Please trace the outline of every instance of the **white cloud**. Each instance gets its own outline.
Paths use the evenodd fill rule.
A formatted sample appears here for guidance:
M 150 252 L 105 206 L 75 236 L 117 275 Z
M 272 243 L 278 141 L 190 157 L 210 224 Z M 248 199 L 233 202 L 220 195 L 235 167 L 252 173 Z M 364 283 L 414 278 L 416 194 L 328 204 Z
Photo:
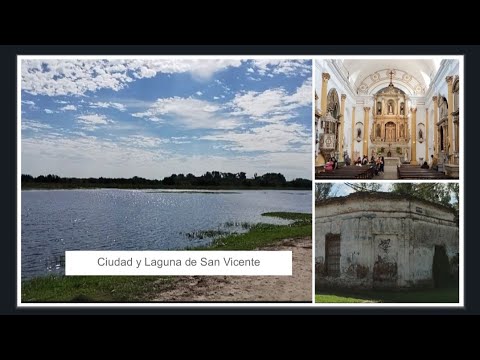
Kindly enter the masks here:
M 159 73 L 169 74 L 174 73 L 190 73 L 194 79 L 201 81 L 210 79 L 213 74 L 229 67 L 237 67 L 241 65 L 241 60 L 220 59 L 216 60 L 202 59 L 192 60 L 188 59 L 174 60 L 163 59 L 127 60 L 52 60 L 23 60 L 21 73 L 22 79 L 22 90 L 34 95 L 60 96 L 65 95 L 82 95 L 89 91 L 94 92 L 100 89 L 109 89 L 117 91 L 126 87 L 129 83 L 138 79 L 152 77 Z
M 35 120 L 23 119 L 22 118 L 21 127 L 22 131 L 26 130 L 30 130 L 36 132 L 47 129 L 51 129 L 51 126 L 47 124 Z
M 268 124 L 262 127 L 254 128 L 248 131 L 242 132 L 235 132 L 233 131 L 204 136 L 200 139 L 206 140 L 228 142 L 223 147 L 230 150 L 245 152 L 253 152 L 257 151 L 272 152 L 288 152 L 297 151 L 300 146 L 307 146 L 307 151 L 309 151 L 311 142 L 311 135 L 305 127 L 296 123 L 289 124 L 283 123 L 277 123 L 275 124 Z
M 249 68 L 248 67 L 247 72 L 252 73 L 254 73 L 255 70 L 253 68 Z
M 289 94 L 282 88 L 269 89 L 263 92 L 250 91 L 245 93 L 237 93 L 231 104 L 234 110 L 233 115 L 247 116 L 258 121 L 267 122 L 276 122 L 280 120 L 286 120 L 295 116 L 294 110 L 301 107 L 310 105 L 312 101 L 311 84 L 311 80 L 307 79 L 294 93 Z
M 214 170 L 234 173 L 245 170 L 247 177 L 253 177 L 254 173 L 263 174 L 269 172 L 281 172 L 289 180 L 298 177 L 311 178 L 311 157 L 305 153 L 273 153 L 261 154 L 254 157 L 245 155 L 235 156 L 205 155 L 185 155 L 168 153 L 163 149 L 156 147 L 135 146 L 128 142 L 119 143 L 90 136 L 81 136 L 74 138 L 62 138 L 46 136 L 36 138 L 22 138 L 22 173 L 28 173 L 34 176 L 51 173 L 63 176 L 88 177 L 129 177 L 138 176 L 153 179 L 161 179 L 174 173 L 191 173 L 198 175 Z
M 204 94 L 200 91 L 198 91 L 195 93 L 199 96 L 203 95 Z
M 55 112 L 47 108 L 45 108 L 44 111 L 45 113 L 50 114 L 54 113 Z
M 169 139 L 165 139 L 159 138 L 140 135 L 133 135 L 126 137 L 121 137 L 118 139 L 120 143 L 130 146 L 141 148 L 156 148 L 162 144 L 169 143 L 170 141 Z
M 30 101 L 22 101 L 22 103 L 27 105 L 34 106 L 35 106 L 35 102 L 28 100 Z
M 56 100 L 53 102 L 60 104 L 69 104 L 69 102 L 68 101 Z
M 150 118 L 159 116 L 171 118 L 175 125 L 190 129 L 234 129 L 242 123 L 239 119 L 235 119 L 223 113 L 221 108 L 217 104 L 202 100 L 191 98 L 172 97 L 174 98 L 168 98 L 158 99 L 147 111 L 139 113 L 132 114 L 132 116 L 144 118 Z
M 273 59 L 259 59 L 252 61 L 253 65 L 253 68 L 257 71 L 259 75 L 273 77 L 273 75 L 284 75 L 288 77 L 293 76 L 299 76 L 297 75 L 306 76 L 311 75 L 311 70 L 312 66 L 310 60 L 302 60 L 280 59 L 277 60 Z
M 213 97 L 214 100 L 218 100 L 220 98 L 216 96 Z
M 90 108 L 112 108 L 123 112 L 127 110 L 126 106 L 124 104 L 113 102 L 93 102 L 89 103 L 89 105 Z
M 82 129 L 84 130 L 91 131 L 96 129 L 101 125 L 105 125 L 109 124 L 114 123 L 114 121 L 109 119 L 104 115 L 96 114 L 89 114 L 87 115 L 82 115 L 77 117 L 79 123 L 83 125 Z
M 77 109 L 78 108 L 74 105 L 70 105 L 72 104 L 68 105 L 67 105 L 61 108 L 58 109 L 61 111 L 76 111 Z
M 152 117 L 148 117 L 148 121 L 149 120 L 156 123 L 163 123 L 166 121 L 162 119 L 154 116 L 150 116 Z

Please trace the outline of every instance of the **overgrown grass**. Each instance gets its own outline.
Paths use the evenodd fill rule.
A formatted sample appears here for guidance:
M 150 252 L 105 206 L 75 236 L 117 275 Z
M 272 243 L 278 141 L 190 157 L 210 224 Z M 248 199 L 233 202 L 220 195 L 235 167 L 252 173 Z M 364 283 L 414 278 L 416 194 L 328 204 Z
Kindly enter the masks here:
M 328 291 L 326 290 L 321 293 L 316 293 L 315 300 L 318 303 L 359 303 L 363 302 L 386 303 L 458 303 L 459 299 L 459 292 L 458 288 L 441 288 L 439 289 L 414 289 L 397 291 L 363 290 L 354 291 L 342 290 L 335 291 L 335 290 Z
M 133 276 L 52 276 L 37 278 L 22 282 L 22 302 L 72 302 L 76 303 L 87 302 L 137 302 L 148 301 L 150 296 L 175 286 L 175 277 Z M 281 239 L 311 236 L 311 214 L 285 213 L 266 213 L 265 216 L 274 216 L 294 220 L 293 224 L 285 225 L 257 224 L 252 226 L 248 233 L 228 235 L 213 242 L 213 244 L 203 250 L 252 250 L 259 247 L 270 245 Z
M 213 250 L 251 250 L 269 245 L 281 239 L 311 236 L 312 214 L 298 213 L 278 212 L 276 213 L 265 213 L 261 215 L 265 216 L 278 217 L 284 219 L 295 220 L 292 224 L 286 225 L 277 225 L 261 223 L 253 225 L 247 233 L 229 235 L 217 239 L 207 248 Z
M 173 278 L 169 277 L 129 276 L 51 276 L 45 277 L 35 278 L 22 283 L 22 302 L 133 302 L 145 300 L 146 289 L 150 292 L 165 290 L 173 285 Z

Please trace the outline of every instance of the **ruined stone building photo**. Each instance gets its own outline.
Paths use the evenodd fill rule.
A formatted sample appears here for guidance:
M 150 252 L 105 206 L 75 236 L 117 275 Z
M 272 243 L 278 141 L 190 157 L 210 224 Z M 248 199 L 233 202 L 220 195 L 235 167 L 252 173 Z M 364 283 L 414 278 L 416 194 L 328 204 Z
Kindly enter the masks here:
M 363 289 L 388 289 L 437 288 L 459 283 L 459 227 L 455 209 L 415 197 L 385 192 L 355 192 L 345 196 L 328 198 L 317 202 L 315 208 L 315 290 L 332 288 Z

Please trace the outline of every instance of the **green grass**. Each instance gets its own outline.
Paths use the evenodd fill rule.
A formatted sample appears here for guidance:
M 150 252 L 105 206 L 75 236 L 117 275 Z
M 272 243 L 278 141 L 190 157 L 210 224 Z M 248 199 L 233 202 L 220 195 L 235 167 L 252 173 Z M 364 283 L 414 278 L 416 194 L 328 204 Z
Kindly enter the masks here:
M 316 294 L 315 297 L 315 302 L 320 303 L 360 303 L 365 302 L 365 300 L 353 297 L 349 297 L 333 295 L 320 295 Z
M 173 282 L 171 277 L 125 276 L 52 276 L 48 277 L 35 278 L 22 283 L 22 302 L 132 302 L 145 300 L 146 288 L 149 292 L 158 291 L 171 287 Z
M 363 302 L 386 303 L 458 303 L 459 299 L 459 292 L 458 288 L 441 288 L 439 289 L 417 289 L 393 291 L 367 290 L 356 291 L 342 290 L 337 291 L 333 290 L 329 291 L 325 290 L 324 292 L 316 294 L 315 299 L 316 303 L 359 303 Z
M 29 302 L 137 302 L 148 301 L 150 296 L 175 286 L 175 277 L 137 276 L 52 276 L 36 278 L 22 282 L 22 302 Z M 257 224 L 252 226 L 248 233 L 229 235 L 213 242 L 211 246 L 201 250 L 252 250 L 259 247 L 270 245 L 281 239 L 311 236 L 311 214 L 287 213 L 268 213 L 262 215 L 279 217 L 286 219 L 294 220 L 293 224 L 285 225 Z
M 265 213 L 261 215 L 265 216 L 278 217 L 284 219 L 295 220 L 292 224 L 286 225 L 280 225 L 266 224 L 262 223 L 253 225 L 247 233 L 229 235 L 215 240 L 207 249 L 216 250 L 252 250 L 261 247 L 267 246 L 282 239 L 311 236 L 312 232 L 312 215 L 303 213 L 284 213 L 278 212 L 276 213 Z

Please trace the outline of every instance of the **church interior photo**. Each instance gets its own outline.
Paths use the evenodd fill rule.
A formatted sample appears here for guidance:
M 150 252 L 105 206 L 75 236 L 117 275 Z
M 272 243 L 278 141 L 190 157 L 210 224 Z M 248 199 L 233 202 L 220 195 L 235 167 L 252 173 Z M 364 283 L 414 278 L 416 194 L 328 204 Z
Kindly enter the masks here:
M 426 59 L 406 58 L 315 59 L 315 179 L 321 179 L 458 179 L 461 161 L 460 94 L 460 57 L 431 57 Z

